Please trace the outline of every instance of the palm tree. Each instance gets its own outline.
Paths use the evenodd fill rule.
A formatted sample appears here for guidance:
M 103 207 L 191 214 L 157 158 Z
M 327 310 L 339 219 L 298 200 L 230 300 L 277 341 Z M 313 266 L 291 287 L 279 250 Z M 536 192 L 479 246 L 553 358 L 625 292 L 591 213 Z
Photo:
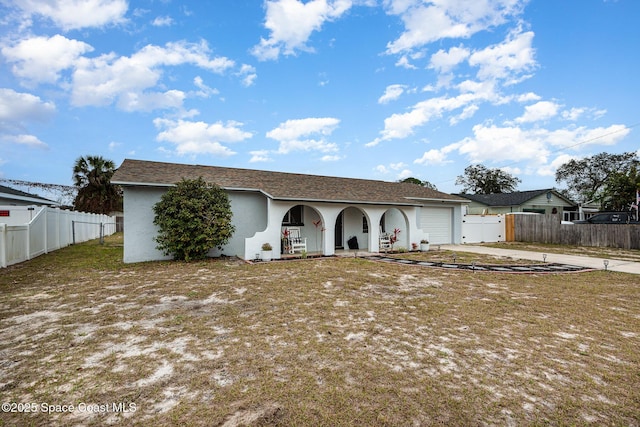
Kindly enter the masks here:
M 74 201 L 74 209 L 81 211 L 104 214 L 122 210 L 122 192 L 119 186 L 111 184 L 110 180 L 115 171 L 115 163 L 100 156 L 87 156 L 85 157 L 79 157 L 74 164 L 73 173 L 73 181 L 78 190 L 77 195 Z

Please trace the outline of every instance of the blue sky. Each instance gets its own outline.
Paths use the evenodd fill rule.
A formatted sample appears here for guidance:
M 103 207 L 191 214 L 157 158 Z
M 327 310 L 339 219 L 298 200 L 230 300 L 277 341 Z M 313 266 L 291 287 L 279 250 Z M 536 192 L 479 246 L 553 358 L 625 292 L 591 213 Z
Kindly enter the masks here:
M 105 0 L 0 0 L 0 178 L 70 185 L 73 161 L 81 155 L 101 155 L 119 164 L 126 158 L 389 180 L 412 176 L 432 182 L 443 192 L 458 192 L 455 179 L 471 163 L 505 170 L 521 179 L 520 190 L 555 187 L 554 172 L 564 162 L 602 152 L 618 153 L 639 150 L 640 49 L 640 2 L 633 0 L 430 0 L 222 0 L 193 2 Z

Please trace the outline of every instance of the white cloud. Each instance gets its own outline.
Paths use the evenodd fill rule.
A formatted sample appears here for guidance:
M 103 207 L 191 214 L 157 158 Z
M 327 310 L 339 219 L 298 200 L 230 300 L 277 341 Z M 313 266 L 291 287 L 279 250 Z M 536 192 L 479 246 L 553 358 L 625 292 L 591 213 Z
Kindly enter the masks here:
M 10 143 L 26 146 L 30 148 L 48 148 L 48 145 L 40 140 L 40 139 L 33 135 L 22 134 L 14 135 L 4 135 L 0 133 L 0 139 L 4 140 Z
M 632 130 L 626 126 L 619 124 L 615 124 L 607 127 L 588 128 L 583 126 L 561 129 L 553 131 L 548 131 L 546 138 L 549 143 L 555 147 L 566 148 L 580 149 L 587 146 L 600 145 L 610 146 L 614 145 L 626 137 Z
M 531 169 L 542 175 L 551 175 L 562 161 L 573 157 L 568 154 L 564 153 L 550 163 L 548 159 L 553 152 L 570 149 L 577 150 L 590 145 L 613 145 L 620 141 L 629 134 L 630 129 L 623 125 L 612 125 L 606 128 L 567 128 L 552 130 L 541 128 L 526 129 L 516 126 L 475 125 L 473 129 L 473 135 L 437 150 L 430 150 L 414 162 L 421 164 L 437 164 L 446 160 L 446 154 L 455 151 L 467 158 L 470 163 L 499 164 L 518 162 L 526 162 L 527 169 Z
M 459 64 L 464 61 L 469 57 L 470 53 L 469 49 L 459 46 L 457 47 L 453 47 L 447 51 L 441 50 L 432 55 L 429 64 L 427 68 L 435 70 L 438 73 L 437 88 L 449 87 L 452 83 L 454 79 L 453 69 Z
M 385 92 L 378 100 L 378 104 L 385 104 L 398 99 L 405 91 L 406 87 L 405 85 L 398 84 L 394 84 L 386 87 Z
M 378 165 L 373 169 L 379 173 L 383 174 L 387 174 L 390 172 L 388 168 L 384 165 L 380 164 L 382 165 Z
M 250 163 L 265 162 L 269 162 L 273 160 L 270 156 L 270 152 L 267 150 L 258 150 L 254 151 L 249 151 L 252 156 L 250 160 L 249 161 Z
M 121 95 L 118 99 L 117 105 L 121 110 L 129 112 L 138 111 L 151 111 L 159 109 L 179 109 L 183 104 L 186 94 L 178 90 L 171 90 L 163 92 L 128 92 Z
M 587 110 L 584 108 L 578 108 L 574 107 L 569 110 L 566 110 L 562 112 L 562 117 L 567 120 L 574 121 L 578 120 L 585 112 Z
M 295 54 L 299 50 L 312 50 L 306 44 L 312 33 L 321 29 L 323 23 L 339 18 L 352 7 L 352 0 L 313 0 L 305 2 L 297 0 L 266 0 L 266 14 L 264 26 L 271 32 L 268 39 L 261 38 L 260 43 L 252 48 L 252 52 L 259 60 L 273 60 L 278 58 L 280 54 L 289 55 Z
M 335 118 L 305 118 L 307 119 L 288 120 L 266 134 L 266 137 L 279 141 L 279 146 L 278 153 L 283 154 L 287 154 L 293 151 L 306 151 L 335 152 L 339 150 L 337 144 L 326 141 L 324 137 L 330 135 L 340 122 L 340 120 Z M 318 139 L 308 138 L 313 135 L 320 135 Z
M 453 126 L 459 122 L 473 117 L 480 107 L 474 103 L 463 108 L 463 110 L 460 114 L 456 116 L 452 116 L 449 120 L 450 125 Z
M 403 180 L 407 178 L 411 177 L 414 175 L 412 171 L 408 169 L 403 169 L 402 171 L 398 173 L 397 178 L 399 180 Z
M 391 163 L 388 165 L 379 164 L 373 169 L 380 174 L 387 175 L 395 172 L 396 179 L 401 180 L 405 179 L 414 175 L 412 171 L 406 167 L 409 166 L 403 162 L 398 162 L 394 163 Z
M 182 42 L 167 43 L 164 47 L 152 45 L 147 45 L 129 57 L 118 57 L 114 54 L 104 54 L 94 58 L 79 58 L 76 62 L 76 69 L 73 74 L 73 83 L 71 96 L 72 104 L 76 106 L 99 106 L 110 105 L 115 101 L 119 107 L 129 111 L 137 109 L 148 110 L 154 106 L 144 100 L 155 100 L 159 108 L 176 107 L 184 94 L 180 91 L 171 90 L 162 92 L 149 90 L 159 85 L 162 74 L 162 67 L 190 64 L 215 73 L 222 73 L 234 66 L 234 62 L 225 57 L 210 57 L 207 43 L 203 41 L 197 44 Z
M 460 45 L 446 50 L 440 50 L 431 56 L 429 67 L 439 72 L 439 80 L 437 86 L 432 85 L 425 88 L 433 91 L 443 87 L 451 87 L 458 90 L 460 94 L 452 96 L 448 95 L 430 98 L 415 104 L 406 111 L 393 114 L 385 119 L 384 128 L 378 137 L 365 145 L 370 147 L 387 140 L 407 138 L 413 134 L 416 128 L 423 126 L 431 121 L 453 113 L 448 119 L 449 125 L 453 126 L 475 115 L 482 103 L 491 103 L 498 106 L 518 99 L 513 95 L 505 95 L 501 93 L 504 85 L 510 85 L 527 78 L 537 65 L 532 46 L 533 32 L 525 32 L 519 27 L 511 31 L 502 42 L 473 52 Z M 476 80 L 465 80 L 452 86 L 454 77 L 453 68 L 466 60 L 469 66 L 477 68 Z M 401 2 L 397 0 L 388 2 L 391 7 L 395 7 L 398 14 L 418 9 L 424 9 L 412 0 Z M 471 16 L 483 16 L 479 10 L 499 10 L 503 7 L 510 8 L 506 3 L 493 3 L 489 6 L 488 1 L 483 2 L 484 8 L 476 9 L 472 6 Z M 436 13 L 436 9 L 449 5 L 455 11 L 460 5 L 452 5 L 450 0 L 444 0 L 436 6 L 428 6 L 429 13 Z M 530 108 L 530 113 L 521 120 L 533 120 L 535 113 L 543 113 Z M 530 93 L 521 97 L 520 101 L 536 99 L 537 95 Z M 540 104 L 537 108 L 541 109 L 546 104 Z
M 517 101 L 522 103 L 535 101 L 539 101 L 541 98 L 540 96 L 532 92 L 527 92 L 529 93 L 522 94 L 517 96 Z
M 426 1 L 418 0 L 385 0 L 385 6 L 389 15 L 399 15 L 404 25 L 405 29 L 399 38 L 387 44 L 387 52 L 393 54 L 409 51 L 429 43 L 446 38 L 468 38 L 478 32 L 504 23 L 509 16 L 518 16 L 526 0 L 481 0 L 471 1 L 449 0 Z
M 60 35 L 49 37 L 40 36 L 24 39 L 12 46 L 3 46 L 1 52 L 8 62 L 13 63 L 12 72 L 19 77 L 37 83 L 56 83 L 60 77 L 60 72 L 73 66 L 80 56 L 85 53 L 93 51 L 93 47 L 81 41 L 70 39 Z
M 525 123 L 542 121 L 547 120 L 551 118 L 556 116 L 560 107 L 557 103 L 549 101 L 541 101 L 534 104 L 526 106 L 524 114 L 522 116 L 515 119 L 515 122 L 520 123 Z
M 417 67 L 411 63 L 410 63 L 409 59 L 406 55 L 402 55 L 395 64 L 396 66 L 401 67 L 408 69 L 417 69 Z
M 128 9 L 128 2 L 123 0 L 12 0 L 14 4 L 28 15 L 36 15 L 41 16 L 52 21 L 59 27 L 66 31 L 90 27 L 102 27 L 108 25 L 121 23 L 125 21 L 125 15 Z
M 215 95 L 220 94 L 218 90 L 210 87 L 205 84 L 203 79 L 199 76 L 196 76 L 193 81 L 195 86 L 200 89 L 197 93 L 197 95 L 205 98 L 209 98 L 211 95 Z
M 12 123 L 23 123 L 31 121 L 44 121 L 50 119 L 54 114 L 56 109 L 54 103 L 42 101 L 40 97 L 27 93 L 22 93 L 6 88 L 0 88 L 0 128 L 5 128 Z
M 546 145 L 546 138 L 548 131 L 539 129 L 525 130 L 518 127 L 504 127 L 477 125 L 472 128 L 474 136 L 465 138 L 456 146 L 460 154 L 468 156 L 471 163 L 498 163 L 506 161 L 526 161 L 542 164 L 546 162 L 549 151 Z
M 342 159 L 342 157 L 338 155 L 325 155 L 319 160 L 326 162 L 333 162 L 338 161 Z
M 428 150 L 430 151 L 425 151 L 421 158 L 415 160 L 414 163 L 422 165 L 439 165 L 447 163 L 447 156 L 444 151 L 435 149 Z
M 526 32 L 517 29 L 509 34 L 503 42 L 472 53 L 469 58 L 469 65 L 474 66 L 479 68 L 477 76 L 480 80 L 495 79 L 504 80 L 506 85 L 516 83 L 529 77 L 529 73 L 536 69 L 537 63 L 534 58 L 535 54 L 532 44 L 534 33 L 530 31 Z
M 246 87 L 252 86 L 257 78 L 256 68 L 247 64 L 243 64 L 239 71 L 236 75 L 240 77 L 242 81 L 242 84 Z
M 393 170 L 400 170 L 406 167 L 407 165 L 403 162 L 395 162 L 397 163 L 393 163 L 389 164 L 389 167 Z
M 158 16 L 152 21 L 152 25 L 158 27 L 163 27 L 170 26 L 174 24 L 174 19 L 169 16 Z
M 469 57 L 470 53 L 469 49 L 460 46 L 450 48 L 448 51 L 440 50 L 431 56 L 430 62 L 428 67 L 436 70 L 441 73 L 449 73 L 455 66 L 464 61 Z
M 158 141 L 171 143 L 175 145 L 177 154 L 181 155 L 192 154 L 210 154 L 225 157 L 236 153 L 223 144 L 241 142 L 252 137 L 252 134 L 241 129 L 243 124 L 235 121 L 211 123 L 189 121 L 183 120 L 173 120 L 158 118 L 154 120 L 154 125 L 161 130 L 156 138 Z
M 384 129 L 379 133 L 382 135 L 366 145 L 370 147 L 376 145 L 385 140 L 398 139 L 405 138 L 413 134 L 415 128 L 424 125 L 434 118 L 441 117 L 443 113 L 452 111 L 466 107 L 477 102 L 489 100 L 496 96 L 490 91 L 486 92 L 473 92 L 463 93 L 454 97 L 434 97 L 418 103 L 414 105 L 410 111 L 406 113 L 396 113 L 385 119 L 384 123 L 385 125 Z M 461 118 L 467 117 L 475 112 L 476 107 L 472 107 L 462 112 Z
M 580 158 L 579 156 L 574 156 L 566 154 L 559 154 L 551 163 L 543 165 L 536 170 L 537 175 L 544 176 L 555 176 L 555 173 L 559 167 L 571 160 L 576 160 Z
M 46 148 L 48 145 L 35 136 L 25 133 L 30 122 L 42 122 L 50 119 L 54 114 L 56 110 L 55 105 L 50 102 L 44 102 L 37 96 L 30 94 L 17 92 L 11 89 L 4 88 L 0 88 L 0 139 L 9 143 L 25 146 L 32 148 Z
M 431 165 L 442 165 L 447 163 L 451 163 L 453 161 L 447 160 L 447 154 L 452 151 L 458 146 L 454 145 L 444 146 L 442 149 L 432 149 L 425 152 L 421 158 L 414 160 L 414 164 Z

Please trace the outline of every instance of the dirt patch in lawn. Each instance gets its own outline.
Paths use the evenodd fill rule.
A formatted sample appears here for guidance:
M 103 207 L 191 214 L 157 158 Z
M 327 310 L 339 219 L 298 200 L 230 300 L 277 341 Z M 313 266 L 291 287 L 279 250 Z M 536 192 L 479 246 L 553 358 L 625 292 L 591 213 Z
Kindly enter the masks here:
M 640 286 L 635 276 L 602 272 L 516 276 L 476 272 L 433 270 L 346 257 L 249 265 L 230 259 L 187 264 L 167 262 L 121 265 L 122 247 L 101 247 L 91 241 L 2 271 L 0 278 L 0 392 L 3 402 L 16 402 L 15 412 L 0 412 L 0 425 L 314 425 L 603 425 L 636 425 L 640 424 Z

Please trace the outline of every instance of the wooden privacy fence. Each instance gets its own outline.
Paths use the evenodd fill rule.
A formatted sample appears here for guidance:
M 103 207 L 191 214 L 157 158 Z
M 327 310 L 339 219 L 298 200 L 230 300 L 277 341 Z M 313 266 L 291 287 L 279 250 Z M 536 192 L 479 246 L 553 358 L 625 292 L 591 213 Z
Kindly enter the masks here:
M 506 241 L 532 242 L 558 244 L 582 246 L 609 247 L 628 249 L 640 249 L 640 225 L 620 224 L 562 224 L 559 215 L 548 214 L 544 215 L 507 215 L 506 224 Z
M 43 207 L 38 208 L 10 206 L 1 208 L 4 212 L 9 212 L 10 216 L 0 219 L 0 268 L 25 261 L 72 244 L 86 241 L 113 234 L 115 230 L 115 217 L 104 215 L 62 210 L 57 208 Z

